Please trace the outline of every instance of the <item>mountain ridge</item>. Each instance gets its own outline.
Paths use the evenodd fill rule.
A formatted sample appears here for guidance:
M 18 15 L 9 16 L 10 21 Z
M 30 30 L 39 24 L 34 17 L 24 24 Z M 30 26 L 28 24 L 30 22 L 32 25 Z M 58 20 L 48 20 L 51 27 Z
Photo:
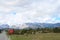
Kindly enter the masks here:
M 24 24 L 22 24 L 22 26 L 19 24 L 19 26 L 15 25 L 16 27 L 15 27 L 17 29 L 17 28 L 20 28 L 21 29 L 21 28 L 24 28 L 24 26 L 27 26 L 25 28 L 33 28 L 34 29 L 34 28 L 44 28 L 44 27 L 48 27 L 48 28 L 60 27 L 60 23 L 55 23 L 55 24 L 52 24 L 52 23 L 24 23 Z M 1 28 L 10 28 L 11 27 L 11 28 L 14 28 L 12 27 L 13 25 L 12 26 L 7 24 L 2 24 L 2 25 L 0 25 L 0 30 Z M 23 26 L 23 25 L 25 25 Z

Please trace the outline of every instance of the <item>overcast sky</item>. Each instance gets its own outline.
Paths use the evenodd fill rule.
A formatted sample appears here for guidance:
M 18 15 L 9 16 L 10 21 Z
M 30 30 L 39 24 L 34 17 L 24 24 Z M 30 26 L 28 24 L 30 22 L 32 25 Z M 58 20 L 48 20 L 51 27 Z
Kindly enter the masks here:
M 17 24 L 21 23 L 30 22 L 34 22 L 47 23 L 56 23 L 60 22 L 60 0 L 0 0 L 0 23 L 4 23 L 13 24 L 19 23 Z

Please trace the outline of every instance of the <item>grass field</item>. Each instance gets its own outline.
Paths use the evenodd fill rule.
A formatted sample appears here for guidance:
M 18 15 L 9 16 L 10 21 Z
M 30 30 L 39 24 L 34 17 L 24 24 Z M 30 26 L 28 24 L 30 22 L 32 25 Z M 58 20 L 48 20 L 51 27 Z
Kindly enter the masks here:
M 10 35 L 11 40 L 60 40 L 60 33 L 38 33 L 40 34 L 35 34 L 23 35 Z

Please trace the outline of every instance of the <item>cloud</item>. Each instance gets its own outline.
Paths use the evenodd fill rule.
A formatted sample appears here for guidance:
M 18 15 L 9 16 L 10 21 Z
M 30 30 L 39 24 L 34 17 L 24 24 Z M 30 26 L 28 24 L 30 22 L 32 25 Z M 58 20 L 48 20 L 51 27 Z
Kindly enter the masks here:
M 51 23 L 60 22 L 59 20 L 60 20 L 60 19 L 58 19 L 56 18 L 60 17 L 60 10 L 59 12 L 60 8 L 60 0 L 1 0 L 3 1 L 0 0 L 0 23 L 4 23 L 13 24 L 19 23 L 32 22 L 36 22 L 47 23 Z

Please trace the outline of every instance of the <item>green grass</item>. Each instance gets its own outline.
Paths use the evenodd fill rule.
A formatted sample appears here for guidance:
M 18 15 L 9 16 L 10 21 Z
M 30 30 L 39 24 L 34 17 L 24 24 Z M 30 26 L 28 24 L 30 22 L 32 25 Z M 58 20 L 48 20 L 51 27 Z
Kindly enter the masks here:
M 60 40 L 60 33 L 38 33 L 40 34 L 35 34 L 23 35 L 10 35 L 11 40 Z

